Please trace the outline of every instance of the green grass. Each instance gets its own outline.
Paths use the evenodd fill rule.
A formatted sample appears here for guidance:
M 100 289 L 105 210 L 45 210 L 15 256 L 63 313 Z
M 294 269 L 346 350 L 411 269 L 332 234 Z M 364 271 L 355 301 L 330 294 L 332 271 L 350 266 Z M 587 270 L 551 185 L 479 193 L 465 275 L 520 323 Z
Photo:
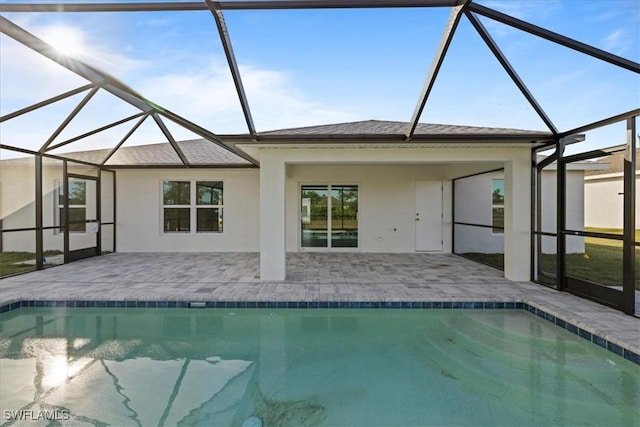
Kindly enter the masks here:
M 596 243 L 602 245 L 612 246 L 617 247 L 622 247 L 623 242 L 620 240 L 603 239 L 599 238 L 585 237 L 585 243 Z M 623 230 L 615 228 L 606 228 L 586 227 L 585 231 L 591 232 L 606 233 L 619 235 L 623 235 Z M 640 229 L 635 229 L 635 241 L 640 243 Z
M 585 243 L 585 254 L 567 254 L 566 259 L 566 265 L 567 275 L 587 281 L 608 286 L 622 286 L 623 264 L 623 252 L 621 246 L 613 246 L 608 244 L 604 244 Z M 640 279 L 636 273 L 635 288 L 640 290 Z M 640 251 L 636 248 L 636 257 L 639 258 L 636 263 L 640 260 Z
M 623 253 L 620 245 L 590 243 L 585 241 L 585 253 L 566 254 L 566 267 L 568 276 L 607 286 L 622 286 L 623 265 L 622 260 Z M 504 268 L 504 259 L 503 254 L 464 253 L 465 256 L 499 268 Z M 556 269 L 556 259 L 554 254 L 542 255 L 540 261 L 542 270 L 555 276 Z M 636 252 L 637 273 L 640 273 L 640 247 Z M 555 279 L 540 277 L 541 282 L 555 285 Z M 640 276 L 636 274 L 635 288 L 640 291 Z M 606 239 L 596 239 L 599 243 Z M 623 242 L 611 241 L 617 243 Z
M 35 254 L 28 252 L 0 252 L 0 278 L 14 274 L 35 270 L 35 264 L 26 264 L 23 262 L 35 260 Z M 45 251 L 45 256 L 53 256 L 62 254 L 62 252 L 57 250 Z

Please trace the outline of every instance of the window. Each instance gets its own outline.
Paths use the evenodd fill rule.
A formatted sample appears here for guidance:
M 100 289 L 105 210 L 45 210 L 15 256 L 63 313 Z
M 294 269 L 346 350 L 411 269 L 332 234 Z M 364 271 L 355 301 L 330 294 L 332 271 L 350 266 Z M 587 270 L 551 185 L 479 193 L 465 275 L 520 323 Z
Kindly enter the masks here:
M 188 181 L 163 181 L 163 216 L 164 232 L 190 232 L 190 203 L 191 205 L 190 189 L 191 183 Z
M 494 227 L 491 231 L 495 234 L 502 234 L 504 231 L 504 179 L 494 179 L 492 182 L 492 226 Z
M 196 181 L 196 200 L 197 232 L 222 232 L 222 182 L 216 181 Z
M 358 185 L 303 185 L 301 189 L 301 248 L 353 248 L 358 247 Z
M 69 189 L 69 232 L 86 233 L 86 181 L 82 180 L 76 180 L 70 179 L 68 183 Z M 64 232 L 66 221 L 65 216 L 64 201 L 65 195 L 63 181 L 57 181 L 56 214 L 56 224 L 60 227 L 59 232 Z
M 222 232 L 223 186 L 222 181 L 162 181 L 162 202 L 163 232 L 168 233 L 201 233 Z

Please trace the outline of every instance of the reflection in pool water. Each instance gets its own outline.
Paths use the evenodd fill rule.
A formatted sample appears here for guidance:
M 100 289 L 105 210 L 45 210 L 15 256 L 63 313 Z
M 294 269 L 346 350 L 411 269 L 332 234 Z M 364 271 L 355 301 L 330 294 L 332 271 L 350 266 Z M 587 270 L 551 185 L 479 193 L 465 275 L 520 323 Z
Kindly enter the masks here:
M 239 426 L 254 416 L 266 426 L 365 425 L 637 425 L 640 402 L 640 371 L 636 365 L 525 312 L 496 310 L 355 310 L 91 309 L 22 309 L 0 315 L 0 410 L 7 425 L 19 416 L 56 413 L 61 425 L 105 425 L 130 426 L 167 425 Z

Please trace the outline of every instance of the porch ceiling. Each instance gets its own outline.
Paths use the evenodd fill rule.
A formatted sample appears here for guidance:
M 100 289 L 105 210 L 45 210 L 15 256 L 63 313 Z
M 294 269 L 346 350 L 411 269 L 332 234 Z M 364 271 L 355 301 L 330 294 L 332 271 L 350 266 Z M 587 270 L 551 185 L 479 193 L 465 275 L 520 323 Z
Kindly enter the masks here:
M 532 147 L 552 144 L 559 139 L 617 122 L 640 114 L 640 106 L 619 114 L 570 128 L 560 129 L 552 115 L 541 106 L 535 95 L 491 34 L 493 28 L 482 23 L 501 25 L 512 31 L 521 32 L 608 64 L 613 69 L 640 74 L 640 63 L 554 32 L 480 3 L 481 0 L 321 0 L 205 1 L 185 2 L 53 3 L 42 4 L 1 2 L 0 10 L 3 14 L 48 13 L 64 14 L 75 13 L 186 13 L 198 11 L 210 12 L 212 18 L 210 23 L 219 37 L 227 68 L 246 128 L 246 132 L 223 135 L 167 108 L 154 102 L 113 74 L 72 55 L 62 55 L 44 38 L 37 37 L 18 24 L 19 20 L 0 16 L 0 32 L 22 45 L 47 58 L 89 83 L 0 116 L 0 125 L 81 95 L 81 100 L 48 137 L 39 143 L 37 149 L 26 148 L 16 141 L 1 140 L 0 148 L 32 154 L 79 160 L 102 167 L 110 166 L 133 167 L 147 166 L 166 167 L 252 167 L 260 164 L 249 147 L 273 147 L 278 143 L 298 148 L 309 147 L 436 147 L 441 148 Z M 257 131 L 244 77 L 247 71 L 238 65 L 232 35 L 225 20 L 225 13 L 249 11 L 342 10 L 356 11 L 383 9 L 387 12 L 404 8 L 449 10 L 449 15 L 412 114 L 406 121 L 360 121 L 330 125 L 291 128 L 264 132 Z M 449 54 L 451 42 L 460 29 L 461 23 L 469 25 L 495 58 L 532 111 L 545 126 L 543 131 L 466 126 L 439 125 L 422 123 L 425 107 L 432 96 L 442 65 Z M 82 113 L 102 94 L 108 94 L 132 109 L 134 113 L 70 138 L 59 138 L 70 124 L 81 119 Z M 126 124 L 130 129 L 105 150 L 78 150 L 66 153 L 59 150 Z M 165 144 L 162 148 L 148 146 L 143 154 L 124 145 L 146 124 L 155 127 Z M 197 139 L 200 149 L 194 151 L 195 145 L 177 141 L 174 133 L 184 130 Z M 482 85 L 484 81 L 471 69 L 467 76 L 476 85 Z M 201 148 L 202 144 L 210 144 L 214 149 Z

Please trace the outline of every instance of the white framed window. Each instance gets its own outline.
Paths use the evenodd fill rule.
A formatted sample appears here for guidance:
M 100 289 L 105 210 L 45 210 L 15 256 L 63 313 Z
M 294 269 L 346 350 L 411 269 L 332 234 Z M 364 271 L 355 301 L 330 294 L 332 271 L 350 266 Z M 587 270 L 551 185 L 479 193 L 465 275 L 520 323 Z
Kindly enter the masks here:
M 162 180 L 162 203 L 161 212 L 163 233 L 182 233 L 186 234 L 197 233 L 221 233 L 223 229 L 223 181 L 190 180 Z
M 69 233 L 86 233 L 86 220 L 87 206 L 86 181 L 83 180 L 69 179 Z M 65 187 L 62 180 L 56 180 L 55 210 L 54 214 L 55 220 L 55 225 L 59 227 L 58 233 L 63 233 L 65 229 L 65 222 L 66 224 L 64 205 L 65 191 Z
M 504 179 L 492 179 L 492 227 L 492 234 L 504 234 Z
M 300 248 L 319 248 L 334 249 L 357 248 L 359 240 L 358 208 L 359 204 L 359 186 L 355 184 L 303 184 L 300 190 Z

